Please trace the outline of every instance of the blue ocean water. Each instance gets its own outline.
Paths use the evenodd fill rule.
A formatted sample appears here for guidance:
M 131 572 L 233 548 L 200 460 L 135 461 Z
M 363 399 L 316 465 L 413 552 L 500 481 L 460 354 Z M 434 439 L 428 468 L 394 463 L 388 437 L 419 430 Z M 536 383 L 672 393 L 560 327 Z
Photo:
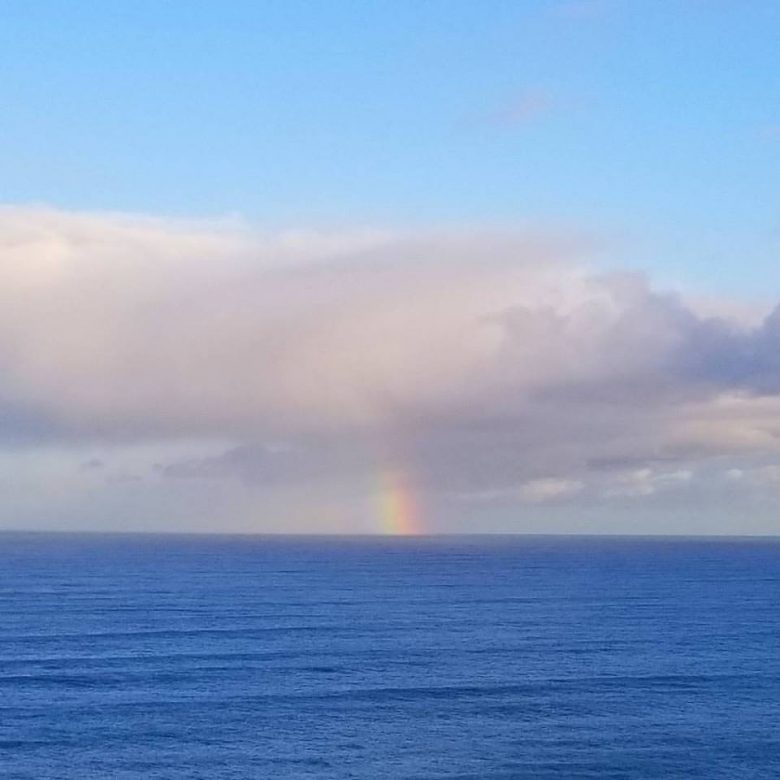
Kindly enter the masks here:
M 395 539 L 122 536 L 5 534 L 0 538 L 0 776 L 5 780 L 324 778 L 567 778 L 755 780 L 780 778 L 780 543 L 766 540 L 681 540 L 494 537 Z

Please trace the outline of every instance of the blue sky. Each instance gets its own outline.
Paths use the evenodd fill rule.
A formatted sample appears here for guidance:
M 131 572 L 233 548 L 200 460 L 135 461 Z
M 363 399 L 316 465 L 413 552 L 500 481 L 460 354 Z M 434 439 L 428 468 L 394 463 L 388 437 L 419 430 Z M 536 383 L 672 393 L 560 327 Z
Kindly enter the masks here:
M 384 530 L 689 533 L 777 533 L 780 465 L 780 4 L 774 0 L 178 0 L 7 0 L 0 26 L 0 483 L 0 528 L 375 532 Z
M 44 203 L 68 209 L 125 211 L 174 216 L 237 215 L 264 225 L 513 225 L 538 222 L 574 224 L 614 240 L 612 259 L 650 269 L 669 284 L 696 284 L 702 293 L 757 295 L 780 283 L 776 251 L 780 243 L 780 67 L 777 43 L 780 8 L 774 1 L 684 0 L 577 0 L 573 2 L 484 0 L 217 2 L 39 2 L 6 2 L 0 40 L 0 160 L 4 202 Z

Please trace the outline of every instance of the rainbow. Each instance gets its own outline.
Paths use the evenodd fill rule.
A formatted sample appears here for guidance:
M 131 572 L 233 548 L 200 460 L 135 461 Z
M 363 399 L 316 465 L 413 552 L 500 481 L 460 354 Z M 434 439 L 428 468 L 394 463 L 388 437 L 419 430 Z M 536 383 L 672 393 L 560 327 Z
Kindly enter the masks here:
M 380 522 L 380 532 L 387 535 L 406 536 L 421 535 L 425 533 L 421 518 L 421 514 L 416 496 L 411 486 L 409 478 L 397 470 L 385 469 L 379 473 L 377 498 L 378 510 Z

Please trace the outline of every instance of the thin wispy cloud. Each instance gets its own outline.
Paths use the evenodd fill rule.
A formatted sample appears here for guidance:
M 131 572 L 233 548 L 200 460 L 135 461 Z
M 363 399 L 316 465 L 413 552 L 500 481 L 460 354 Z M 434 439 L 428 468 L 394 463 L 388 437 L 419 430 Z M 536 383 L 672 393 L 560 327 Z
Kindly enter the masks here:
M 490 113 L 487 117 L 488 123 L 496 127 L 510 129 L 524 126 L 538 121 L 552 113 L 558 105 L 552 94 L 548 90 L 540 88 L 529 88 L 519 93 L 507 101 L 504 105 Z
M 562 19 L 577 21 L 583 21 L 601 18 L 614 8 L 615 4 L 614 0 L 570 0 L 554 5 L 553 11 L 556 16 Z
M 780 142 L 780 123 L 775 124 L 770 124 L 764 125 L 757 130 L 757 137 L 762 140 L 769 142 Z

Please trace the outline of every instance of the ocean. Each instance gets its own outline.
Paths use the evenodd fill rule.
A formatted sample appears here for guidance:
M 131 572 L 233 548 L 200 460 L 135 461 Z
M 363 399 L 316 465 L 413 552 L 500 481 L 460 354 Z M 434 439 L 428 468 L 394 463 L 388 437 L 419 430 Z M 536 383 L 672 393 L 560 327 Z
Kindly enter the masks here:
M 228 537 L 36 534 L 6 533 L 0 537 L 0 772 L 2 780 L 125 780 L 337 778 L 433 780 L 702 778 L 708 780 L 780 779 L 780 542 L 768 540 L 509 537 L 372 538 Z

